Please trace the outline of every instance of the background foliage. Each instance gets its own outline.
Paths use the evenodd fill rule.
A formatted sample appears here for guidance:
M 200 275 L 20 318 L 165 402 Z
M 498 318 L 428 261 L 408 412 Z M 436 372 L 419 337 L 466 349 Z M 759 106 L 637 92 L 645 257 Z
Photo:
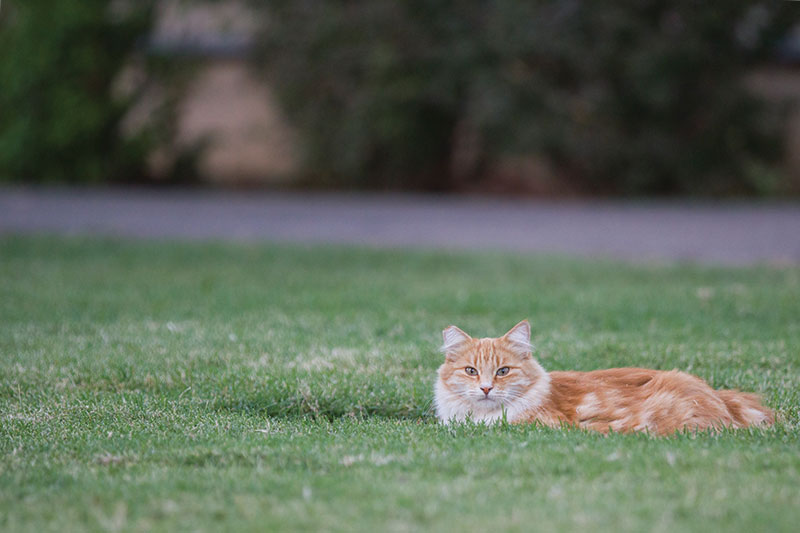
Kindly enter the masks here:
M 0 160 L 0 181 L 29 181 L 95 182 L 142 178 L 146 155 L 153 145 L 152 131 L 143 130 L 139 135 L 128 137 L 122 135 L 120 129 L 123 118 L 140 94 L 135 86 L 126 96 L 115 94 L 114 84 L 134 53 L 138 40 L 148 32 L 152 22 L 153 1 L 117 2 L 110 0 L 81 0 L 77 2 L 61 2 L 50 0 L 5 0 L 0 17 Z
M 601 3 L 541 0 L 527 2 L 468 0 L 447 4 L 433 0 L 392 1 L 388 0 L 280 0 L 259 3 L 268 18 L 258 62 L 277 86 L 286 109 L 305 135 L 308 175 L 317 182 L 348 186 L 447 189 L 468 187 L 489 178 L 498 160 L 513 154 L 537 154 L 567 183 L 588 191 L 642 193 L 725 193 L 766 192 L 780 187 L 773 163 L 780 155 L 780 113 L 746 92 L 740 83 L 744 73 L 774 47 L 776 40 L 796 19 L 797 10 L 786 2 L 754 3 L 741 0 L 704 4 L 690 1 Z
M 733 0 L 722 5 L 701 5 L 685 0 L 670 3 L 617 1 L 603 6 L 576 0 L 536 0 L 529 2 L 462 0 L 445 4 L 431 0 L 390 1 L 386 0 L 251 0 L 260 11 L 263 31 L 255 42 L 255 66 L 278 91 L 282 105 L 299 130 L 305 154 L 303 175 L 308 183 L 338 187 L 444 190 L 494 189 L 537 190 L 544 181 L 551 192 L 658 194 L 730 194 L 775 193 L 797 186 L 797 177 L 782 175 L 777 162 L 781 159 L 784 109 L 758 99 L 743 88 L 742 77 L 774 54 L 775 44 L 800 18 L 795 3 Z M 167 80 L 164 104 L 143 127 L 123 133 L 122 125 L 153 79 L 173 77 L 187 60 L 144 53 L 159 0 L 87 0 L 71 4 L 52 0 L 5 0 L 0 15 L 0 181 L 100 182 L 148 179 L 147 158 L 155 153 L 171 154 L 159 177 L 192 181 L 201 146 L 181 154 L 175 143 L 181 81 Z M 132 63 L 139 69 L 124 91 L 116 90 Z M 209 4 L 198 0 L 184 0 L 187 6 Z

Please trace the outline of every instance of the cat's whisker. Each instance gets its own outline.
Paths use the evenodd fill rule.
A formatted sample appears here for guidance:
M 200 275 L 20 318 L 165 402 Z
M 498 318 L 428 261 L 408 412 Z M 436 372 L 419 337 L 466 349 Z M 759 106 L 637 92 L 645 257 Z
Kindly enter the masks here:
M 423 405 L 422 411 L 423 415 L 423 416 L 427 416 L 431 414 L 433 411 L 435 406 L 434 403 L 434 398 L 433 398 L 429 400 Z

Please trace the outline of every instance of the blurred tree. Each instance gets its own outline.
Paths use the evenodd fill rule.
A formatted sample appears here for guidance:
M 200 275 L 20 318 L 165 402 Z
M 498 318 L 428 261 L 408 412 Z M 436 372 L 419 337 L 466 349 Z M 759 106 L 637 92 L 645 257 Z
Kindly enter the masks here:
M 775 162 L 780 156 L 781 114 L 746 91 L 740 82 L 747 69 L 763 59 L 780 35 L 798 21 L 798 7 L 786 2 L 755 3 L 743 0 L 706 4 L 685 0 L 666 3 L 653 0 L 596 3 L 577 0 L 463 0 L 445 3 L 435 0 L 274 0 L 253 3 L 263 8 L 266 23 L 257 60 L 266 75 L 276 85 L 286 110 L 304 135 L 308 176 L 318 183 L 345 186 L 444 190 L 468 186 L 485 179 L 492 164 L 514 153 L 544 156 L 563 178 L 585 190 L 612 193 L 761 193 L 778 187 Z
M 122 180 L 140 177 L 150 145 L 145 131 L 134 137 L 124 137 L 119 129 L 122 119 L 139 94 L 134 90 L 124 97 L 116 95 L 112 86 L 134 51 L 138 39 L 147 34 L 151 25 L 153 1 L 149 0 L 116 1 L 112 0 L 83 0 L 72 2 L 53 0 L 4 0 L 0 17 L 0 161 L 0 180 L 27 181 L 93 182 L 109 180 Z

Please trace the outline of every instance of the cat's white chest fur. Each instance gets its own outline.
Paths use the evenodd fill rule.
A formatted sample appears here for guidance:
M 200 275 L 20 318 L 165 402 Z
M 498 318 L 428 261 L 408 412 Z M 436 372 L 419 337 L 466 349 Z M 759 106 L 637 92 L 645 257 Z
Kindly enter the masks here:
M 438 380 L 435 387 L 435 398 L 436 414 L 439 419 L 446 424 L 453 422 L 462 422 L 469 418 L 476 422 L 493 422 L 502 418 L 504 408 L 506 411 L 506 416 L 508 419 L 508 407 L 496 402 L 487 402 L 485 407 L 477 405 L 446 390 L 441 380 Z

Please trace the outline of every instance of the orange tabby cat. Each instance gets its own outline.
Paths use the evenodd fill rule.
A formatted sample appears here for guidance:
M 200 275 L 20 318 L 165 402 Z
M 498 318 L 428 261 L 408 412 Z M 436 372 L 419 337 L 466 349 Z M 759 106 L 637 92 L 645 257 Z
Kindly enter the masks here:
M 728 426 L 738 428 L 754 425 L 771 425 L 774 421 L 773 411 L 762 405 L 756 395 L 730 390 L 714 390 L 702 379 L 676 370 L 664 371 L 636 368 L 620 368 L 587 372 L 564 371 L 547 373 L 531 355 L 530 325 L 523 320 L 501 338 L 474 339 L 453 325 L 443 330 L 445 362 L 439 369 L 435 393 L 436 412 L 439 419 L 446 423 L 468 419 L 492 422 L 504 416 L 511 423 L 539 422 L 549 426 L 571 425 L 603 432 L 611 430 L 618 432 L 643 431 L 664 435 L 683 429 L 698 430 Z

